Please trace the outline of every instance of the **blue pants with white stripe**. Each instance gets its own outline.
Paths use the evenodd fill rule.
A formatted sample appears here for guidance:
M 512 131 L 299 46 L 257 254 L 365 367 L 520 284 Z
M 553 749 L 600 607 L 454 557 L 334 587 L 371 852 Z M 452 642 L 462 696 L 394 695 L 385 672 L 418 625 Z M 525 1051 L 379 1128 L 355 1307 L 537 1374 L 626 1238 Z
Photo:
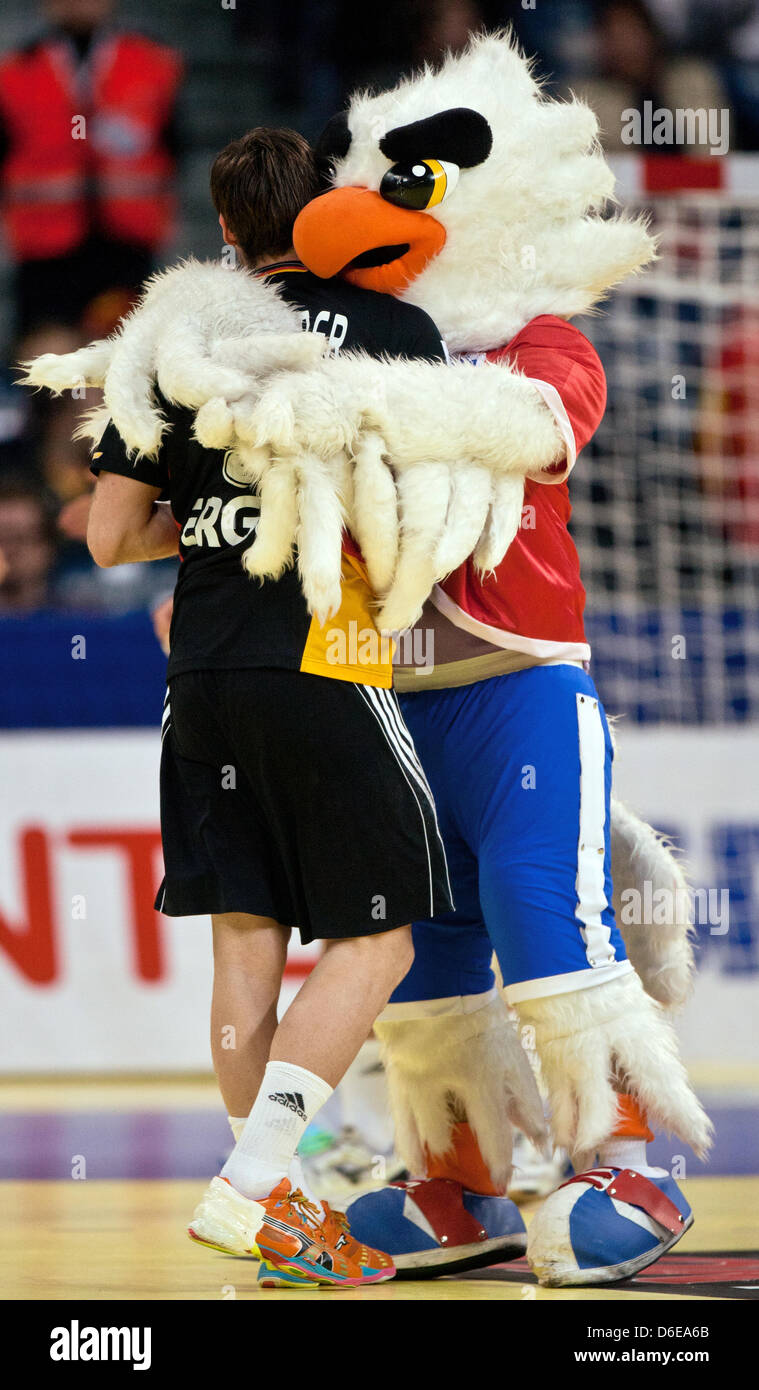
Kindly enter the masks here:
M 581 668 L 568 664 L 536 667 L 450 690 L 409 693 L 401 697 L 402 711 L 433 792 L 448 861 L 456 912 L 414 923 L 415 963 L 390 1000 L 394 1004 L 480 994 L 493 987 L 492 954 L 495 950 L 510 1001 L 572 990 L 616 973 L 627 956 L 611 907 L 609 808 L 612 750 L 607 722 L 592 680 Z

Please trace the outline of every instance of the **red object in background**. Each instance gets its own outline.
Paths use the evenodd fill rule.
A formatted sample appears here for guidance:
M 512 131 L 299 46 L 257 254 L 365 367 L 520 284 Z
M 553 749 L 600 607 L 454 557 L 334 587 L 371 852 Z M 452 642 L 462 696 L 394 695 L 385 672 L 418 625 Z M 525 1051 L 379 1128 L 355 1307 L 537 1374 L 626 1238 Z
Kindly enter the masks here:
M 724 501 L 723 523 L 726 535 L 737 544 L 759 549 L 759 312 L 743 308 L 725 325 L 723 341 L 718 358 L 707 379 L 701 435 L 701 448 L 706 457 L 704 484 L 708 492 Z
M 4 230 L 16 261 L 62 256 L 81 244 L 89 233 L 94 199 L 98 225 L 106 235 L 153 249 L 170 237 L 175 211 L 174 160 L 162 143 L 163 132 L 175 103 L 181 77 L 181 60 L 173 51 L 137 35 L 124 34 L 98 44 L 92 56 L 92 91 L 83 99 L 66 43 L 54 38 L 5 56 L 0 65 L 0 113 L 10 147 L 2 169 Z M 81 134 L 76 123 L 87 122 Z
M 655 193 L 721 189 L 724 185 L 724 160 L 710 156 L 705 158 L 666 156 L 658 155 L 642 156 L 643 170 L 642 184 L 645 191 Z
M 30 826 L 19 834 L 19 860 L 25 910 L 25 921 L 21 927 L 12 927 L 0 914 L 0 947 L 10 958 L 23 976 L 35 984 L 48 984 L 57 978 L 59 967 L 52 896 L 48 837 L 43 829 Z
M 115 848 L 121 850 L 126 857 L 128 870 L 129 897 L 135 969 L 137 977 L 145 981 L 155 981 L 166 975 L 163 935 L 159 915 L 153 908 L 156 890 L 155 860 L 161 846 L 160 831 L 153 829 L 144 830 L 123 828 L 93 829 L 72 830 L 68 836 L 69 843 L 76 846 Z
M 0 912 L 0 948 L 26 980 L 37 985 L 54 984 L 61 978 L 60 933 L 54 909 L 53 847 L 58 837 L 37 826 L 24 828 L 18 835 L 19 877 L 24 907 L 22 924 L 13 926 Z M 168 974 L 165 951 L 164 920 L 153 906 L 159 884 L 157 869 L 161 845 L 160 830 L 153 828 L 116 827 L 102 828 L 82 827 L 68 831 L 64 840 L 73 847 L 118 850 L 125 859 L 128 880 L 127 895 L 129 929 L 135 977 L 146 984 L 164 980 Z M 288 961 L 285 974 L 290 979 L 304 979 L 313 967 L 314 961 L 297 957 Z

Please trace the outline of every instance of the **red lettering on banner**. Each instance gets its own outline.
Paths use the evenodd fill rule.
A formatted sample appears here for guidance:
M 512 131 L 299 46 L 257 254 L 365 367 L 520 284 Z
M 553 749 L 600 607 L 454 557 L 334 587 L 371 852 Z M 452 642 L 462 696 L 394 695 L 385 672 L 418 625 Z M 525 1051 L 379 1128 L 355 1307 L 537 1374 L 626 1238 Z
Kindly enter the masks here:
M 52 874 L 51 838 L 43 828 L 32 826 L 19 831 L 17 839 L 17 855 L 23 907 L 21 924 L 13 924 L 0 912 L 0 951 L 7 955 L 23 977 L 33 984 L 47 985 L 57 980 L 61 972 L 59 944 L 61 926 L 55 919 Z M 83 828 L 71 829 L 66 835 L 66 842 L 73 847 L 115 849 L 126 858 L 128 916 L 135 972 L 138 978 L 147 982 L 159 981 L 168 976 L 162 916 L 153 907 L 158 885 L 156 858 L 162 844 L 158 828 Z M 284 974 L 292 980 L 303 980 L 315 965 L 314 957 L 290 956 Z
M 158 886 L 155 869 L 155 857 L 161 846 L 160 830 L 154 829 L 141 830 L 124 828 L 93 829 L 71 830 L 68 836 L 69 843 L 76 846 L 117 848 L 125 854 L 128 867 L 128 891 L 136 971 L 139 978 L 148 981 L 160 980 L 166 974 L 164 946 L 161 921 L 153 906 Z
M 50 984 L 58 975 L 58 963 L 54 928 L 49 849 L 45 830 L 35 827 L 29 827 L 18 834 L 19 857 L 26 924 L 20 927 L 12 927 L 0 914 L 0 945 L 24 976 L 35 984 Z

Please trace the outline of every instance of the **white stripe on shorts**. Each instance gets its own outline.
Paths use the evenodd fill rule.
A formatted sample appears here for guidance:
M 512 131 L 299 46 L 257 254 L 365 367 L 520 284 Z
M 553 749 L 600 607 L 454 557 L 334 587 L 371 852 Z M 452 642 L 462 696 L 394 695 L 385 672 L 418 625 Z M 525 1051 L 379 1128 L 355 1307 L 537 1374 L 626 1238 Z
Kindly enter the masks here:
M 380 717 L 387 725 L 389 736 L 396 746 L 400 758 L 429 801 L 438 837 L 444 850 L 433 794 L 416 750 L 411 733 L 405 724 L 396 695 L 395 690 L 372 687 L 363 687 L 372 703 L 376 706 Z M 446 860 L 446 875 L 448 874 Z M 448 886 L 450 893 L 450 880 Z
M 414 783 L 429 804 L 435 822 L 436 830 L 443 854 L 449 891 L 450 885 L 444 847 L 437 823 L 437 819 L 433 800 L 420 766 L 414 766 L 405 745 L 400 743 L 395 723 L 388 718 L 387 701 L 377 701 L 371 698 L 379 693 L 386 696 L 393 693 L 389 691 L 379 691 L 375 688 L 353 683 L 355 688 L 377 722 L 397 762 L 418 807 L 423 830 L 428 863 L 430 891 L 430 915 L 434 915 L 434 892 L 432 866 L 426 820 Z
M 609 906 L 605 891 L 605 737 L 598 699 L 578 693 L 576 697 L 580 764 L 580 810 L 576 885 L 577 899 L 575 915 L 578 919 L 589 965 L 594 968 L 607 966 L 615 962 L 615 951 L 610 939 L 610 929 L 602 920 L 601 914 Z
M 417 753 L 411 734 L 404 722 L 394 690 L 372 687 L 365 687 L 368 696 L 388 730 L 389 735 L 408 769 L 429 800 L 437 826 L 437 818 L 433 795 Z

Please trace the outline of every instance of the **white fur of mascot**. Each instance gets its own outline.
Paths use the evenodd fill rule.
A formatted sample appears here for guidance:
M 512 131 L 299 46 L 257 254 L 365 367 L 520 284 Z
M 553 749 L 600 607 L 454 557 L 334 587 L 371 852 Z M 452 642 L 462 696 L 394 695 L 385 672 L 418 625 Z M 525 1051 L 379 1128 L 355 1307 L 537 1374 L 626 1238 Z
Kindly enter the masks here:
M 25 380 L 59 390 L 86 382 L 105 386 L 105 409 L 132 450 L 149 455 L 159 447 L 163 425 L 151 389 L 197 410 L 196 433 L 204 444 L 234 449 L 239 469 L 260 492 L 262 520 L 243 562 L 251 575 L 276 578 L 296 553 L 308 606 L 324 619 L 340 602 L 340 532 L 347 524 L 360 543 L 381 608 L 377 626 L 396 632 L 416 622 L 435 634 L 433 677 L 404 678 L 404 712 L 434 791 L 458 909 L 455 921 L 415 925 L 416 963 L 379 1024 L 401 1151 L 417 1180 L 362 1197 L 350 1209 L 357 1237 L 391 1252 L 400 1271 L 419 1277 L 511 1257 L 525 1249 L 524 1225 L 504 1193 L 511 1163 L 510 1115 L 539 1142 L 543 1139 L 539 1098 L 489 967 L 493 947 L 525 1041 L 538 1057 L 551 1109 L 553 1139 L 571 1153 L 577 1177 L 547 1198 L 531 1225 L 527 1254 L 541 1283 L 602 1283 L 629 1276 L 670 1248 L 693 1220 L 687 1202 L 667 1172 L 646 1167 L 648 1121 L 705 1151 L 711 1128 L 686 1078 L 667 1010 L 684 1002 L 693 969 L 687 922 L 630 930 L 629 960 L 612 912 L 611 849 L 617 893 L 640 882 L 683 888 L 681 868 L 647 825 L 609 799 L 611 738 L 587 665 L 578 565 L 568 533 L 567 474 L 604 413 L 604 375 L 593 349 L 569 321 L 653 257 L 653 242 L 640 222 L 600 215 L 614 188 L 588 107 L 543 100 L 527 64 L 505 36 L 477 38 L 466 52 L 378 97 L 359 95 L 326 132 L 335 188 L 307 207 L 296 224 L 295 248 L 307 266 L 323 277 L 338 274 L 420 305 L 435 319 L 454 357 L 450 364 L 321 357 L 322 346 L 297 335 L 297 319 L 269 287 L 244 273 L 190 263 L 155 279 L 141 305 L 112 339 L 66 358 L 37 359 Z

